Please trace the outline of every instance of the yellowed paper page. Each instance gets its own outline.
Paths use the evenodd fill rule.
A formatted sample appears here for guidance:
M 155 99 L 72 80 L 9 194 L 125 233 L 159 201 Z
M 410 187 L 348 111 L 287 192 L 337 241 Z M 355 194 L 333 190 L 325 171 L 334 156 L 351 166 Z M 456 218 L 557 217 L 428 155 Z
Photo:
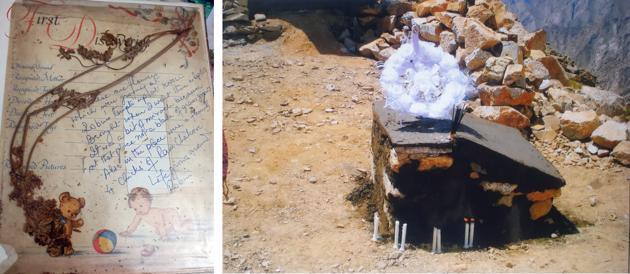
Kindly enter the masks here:
M 113 2 L 63 1 L 20 1 L 10 11 L 9 49 L 4 100 L 0 200 L 0 242 L 14 246 L 19 258 L 9 273 L 70 272 L 86 273 L 167 272 L 191 272 L 212 270 L 211 255 L 212 227 L 212 90 L 202 7 L 196 5 L 169 3 L 146 4 Z M 43 94 L 28 110 L 37 112 L 28 119 L 20 119 L 26 108 Z M 29 171 L 41 180 L 41 188 L 27 186 L 38 180 L 28 177 Z M 54 200 L 54 207 L 42 209 L 42 200 Z M 71 78 L 95 66 L 92 71 L 76 79 Z M 14 154 L 10 154 L 15 127 L 19 129 L 13 142 Z M 28 127 L 25 139 L 23 127 L 27 121 Z M 46 93 L 60 85 L 54 94 Z M 24 189 L 31 189 L 33 194 L 24 193 Z M 27 160 L 33 144 L 32 157 Z

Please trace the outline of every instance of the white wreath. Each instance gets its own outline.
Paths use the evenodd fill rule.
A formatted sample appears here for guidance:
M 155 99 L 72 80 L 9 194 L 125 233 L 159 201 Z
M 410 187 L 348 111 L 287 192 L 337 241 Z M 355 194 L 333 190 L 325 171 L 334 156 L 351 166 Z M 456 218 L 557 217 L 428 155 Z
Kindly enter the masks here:
M 459 69 L 459 65 L 454 57 L 431 43 L 419 40 L 419 26 L 413 24 L 411 32 L 411 39 L 406 39 L 400 47 L 385 63 L 380 79 L 380 83 L 385 92 L 386 106 L 399 112 L 431 118 L 450 119 L 454 107 L 464 101 L 467 96 L 471 96 L 475 89 L 466 74 Z

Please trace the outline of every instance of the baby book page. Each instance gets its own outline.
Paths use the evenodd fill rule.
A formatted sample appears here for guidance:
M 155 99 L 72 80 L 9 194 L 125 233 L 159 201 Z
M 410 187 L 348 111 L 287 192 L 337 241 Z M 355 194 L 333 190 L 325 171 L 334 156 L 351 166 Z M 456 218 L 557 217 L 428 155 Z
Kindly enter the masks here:
M 211 270 L 212 212 L 212 93 L 203 9 L 194 4 L 67 1 L 19 1 L 7 12 L 10 22 L 9 43 L 1 133 L 0 242 L 14 247 L 19 257 L 8 273 L 73 272 L 190 272 Z

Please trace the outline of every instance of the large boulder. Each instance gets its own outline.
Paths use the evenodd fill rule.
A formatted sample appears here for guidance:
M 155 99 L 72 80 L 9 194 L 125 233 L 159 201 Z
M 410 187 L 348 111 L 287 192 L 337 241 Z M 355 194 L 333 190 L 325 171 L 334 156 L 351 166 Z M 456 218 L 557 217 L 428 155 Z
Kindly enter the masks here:
M 590 110 L 586 111 L 576 112 L 568 111 L 562 114 L 560 118 L 561 129 L 564 136 L 571 140 L 581 140 L 588 139 L 596 128 L 601 124 L 595 111 Z
M 611 154 L 615 160 L 626 166 L 630 165 L 630 141 L 622 141 L 615 147 Z
M 613 149 L 616 145 L 623 141 L 627 140 L 627 127 L 625 123 L 617 122 L 610 120 L 600 126 L 592 133 L 591 138 L 594 143 L 601 147 L 609 149 Z
M 528 118 L 513 108 L 508 106 L 479 106 L 471 113 L 474 115 L 481 118 L 501 124 L 515 128 L 520 129 L 526 128 L 531 124 Z
M 595 109 L 598 114 L 604 114 L 612 117 L 614 116 L 623 115 L 625 112 L 625 106 L 623 98 L 617 94 L 610 91 L 600 89 L 588 86 L 582 86 L 580 93 L 584 95 L 587 100 L 587 102 L 591 107 Z
M 477 88 L 482 105 L 487 106 L 530 106 L 534 98 L 535 93 L 526 90 L 521 88 L 504 86 L 493 86 L 485 84 L 480 84 Z

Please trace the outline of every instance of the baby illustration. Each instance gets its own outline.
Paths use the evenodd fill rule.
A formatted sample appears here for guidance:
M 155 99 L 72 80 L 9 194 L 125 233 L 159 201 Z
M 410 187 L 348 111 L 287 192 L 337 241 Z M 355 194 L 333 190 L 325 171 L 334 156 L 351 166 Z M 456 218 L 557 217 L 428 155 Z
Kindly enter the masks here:
M 129 207 L 135 210 L 136 214 L 133 220 L 126 230 L 119 234 L 124 237 L 131 236 L 135 231 L 140 223 L 143 221 L 153 227 L 161 240 L 166 240 L 171 232 L 181 232 L 189 230 L 192 222 L 190 219 L 182 219 L 175 208 L 156 208 L 152 207 L 152 196 L 146 188 L 140 187 L 133 188 L 128 196 L 128 203 Z

